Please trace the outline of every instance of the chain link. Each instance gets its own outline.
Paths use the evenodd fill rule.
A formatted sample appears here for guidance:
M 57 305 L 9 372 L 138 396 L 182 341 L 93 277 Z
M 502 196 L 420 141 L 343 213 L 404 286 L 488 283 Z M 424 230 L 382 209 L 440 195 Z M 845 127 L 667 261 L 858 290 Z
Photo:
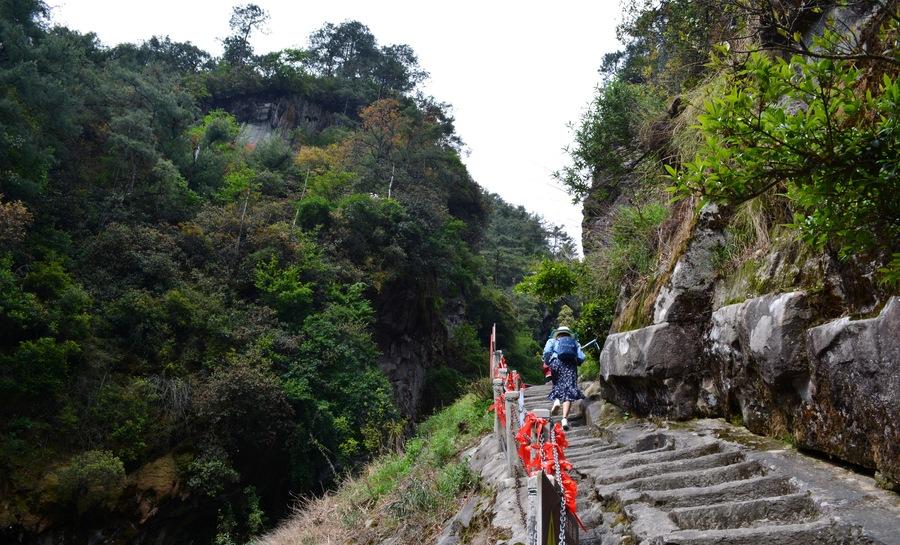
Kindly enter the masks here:
M 517 508 L 519 512 L 523 527 L 527 527 L 527 522 L 526 511 L 525 511 L 521 501 L 521 494 L 519 493 L 521 485 L 521 477 L 522 477 L 520 469 L 517 466 L 514 471 L 515 471 L 515 489 L 516 493 L 515 496 Z M 527 487 L 527 481 L 526 484 Z
M 561 505 L 560 514 L 559 545 L 565 545 L 566 541 L 567 513 L 567 509 L 564 491 L 562 484 L 562 477 L 559 459 L 558 449 L 556 444 L 555 427 L 551 425 L 550 431 L 551 447 L 553 451 L 553 456 L 555 479 L 555 486 L 560 496 Z
M 513 469 L 515 481 L 515 488 L 516 492 L 515 496 L 517 508 L 519 512 L 523 527 L 527 527 L 527 519 L 526 512 L 521 501 L 521 496 L 519 492 L 521 485 L 521 478 L 523 474 L 523 470 L 518 464 L 514 464 Z M 521 424 L 518 403 L 515 403 L 512 410 L 513 414 L 510 414 L 511 421 L 517 425 L 513 426 L 517 429 Z M 515 448 L 518 446 L 514 438 L 513 441 L 513 445 L 507 448 Z

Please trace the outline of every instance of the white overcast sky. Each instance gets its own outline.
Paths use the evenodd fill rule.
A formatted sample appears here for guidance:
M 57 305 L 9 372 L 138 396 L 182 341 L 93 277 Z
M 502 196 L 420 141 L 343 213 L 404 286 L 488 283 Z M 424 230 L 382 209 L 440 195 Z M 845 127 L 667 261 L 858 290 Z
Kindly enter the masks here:
M 255 0 L 272 15 L 267 35 L 258 34 L 250 41 L 258 53 L 306 45 L 309 34 L 326 22 L 357 20 L 368 26 L 381 44 L 407 43 L 417 52 L 421 66 L 431 74 L 424 91 L 453 106 L 457 130 L 470 152 L 464 159 L 475 181 L 513 204 L 522 205 L 554 223 L 562 224 L 580 246 L 581 210 L 560 187 L 551 174 L 566 162 L 563 148 L 572 140 L 568 123 L 578 120 L 599 80 L 597 71 L 604 53 L 618 49 L 614 29 L 619 19 L 619 0 L 537 2 L 501 0 L 460 0 L 444 3 L 401 0 Z M 214 55 L 221 54 L 221 39 L 229 34 L 228 22 L 232 6 L 245 1 L 179 0 L 49 0 L 53 22 L 84 32 L 94 31 L 106 45 L 142 41 L 154 35 L 168 35 L 175 41 L 190 41 Z

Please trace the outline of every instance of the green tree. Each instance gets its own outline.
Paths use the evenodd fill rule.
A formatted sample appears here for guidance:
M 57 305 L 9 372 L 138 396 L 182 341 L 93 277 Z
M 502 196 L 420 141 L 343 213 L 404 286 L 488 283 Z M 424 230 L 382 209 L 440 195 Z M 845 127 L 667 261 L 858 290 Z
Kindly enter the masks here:
M 232 66 L 241 66 L 246 64 L 252 59 L 253 50 L 249 43 L 249 39 L 252 32 L 261 29 L 267 23 L 270 18 L 269 14 L 259 6 L 253 3 L 234 6 L 229 25 L 233 34 L 223 40 L 224 48 L 223 59 Z
M 883 248 L 897 252 L 896 241 L 900 240 L 900 208 L 894 196 L 898 190 L 898 115 L 900 111 L 900 84 L 887 73 L 878 86 L 866 81 L 861 69 L 847 61 L 798 57 L 787 60 L 754 53 L 743 67 L 735 73 L 724 96 L 709 99 L 699 127 L 706 140 L 697 155 L 679 171 L 669 166 L 679 195 L 697 193 L 711 200 L 734 205 L 783 186 L 796 211 L 794 225 L 816 246 L 834 245 L 843 256 Z

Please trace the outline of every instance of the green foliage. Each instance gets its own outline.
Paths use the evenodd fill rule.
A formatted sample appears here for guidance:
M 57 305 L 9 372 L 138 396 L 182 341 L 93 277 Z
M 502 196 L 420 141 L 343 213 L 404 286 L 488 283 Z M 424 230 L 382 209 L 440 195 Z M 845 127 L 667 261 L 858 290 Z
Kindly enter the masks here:
M 490 277 L 496 285 L 506 288 L 514 285 L 525 276 L 536 259 L 548 257 L 548 246 L 551 234 L 541 218 L 528 212 L 523 206 L 514 207 L 505 202 L 496 195 L 490 194 L 491 213 L 480 252 L 488 271 Z M 563 239 L 559 242 L 564 245 L 568 240 Z
M 237 364 L 216 370 L 209 378 L 196 395 L 197 417 L 212 440 L 222 445 L 232 456 L 239 457 L 241 461 L 248 462 L 261 456 L 276 445 L 294 413 L 277 379 L 264 370 L 248 365 Z
M 897 204 L 898 134 L 897 116 L 900 111 L 900 84 L 886 74 L 878 86 L 859 87 L 865 80 L 862 71 L 848 61 L 797 57 L 788 60 L 755 54 L 735 74 L 726 95 L 709 100 L 698 127 L 707 139 L 695 159 L 678 171 L 670 167 L 677 194 L 701 193 L 705 198 L 729 204 L 739 204 L 778 187 L 784 187 L 796 213 L 794 223 L 808 241 L 818 247 L 833 243 L 844 256 L 885 247 L 900 239 L 900 209 Z
M 570 327 L 574 326 L 575 321 L 574 314 L 572 308 L 565 304 L 563 304 L 557 316 L 556 321 L 557 325 Z
M 638 149 L 638 136 L 642 126 L 648 119 L 652 119 L 662 111 L 662 99 L 650 88 L 617 78 L 609 81 L 599 87 L 590 106 L 582 118 L 574 135 L 576 141 L 567 149 L 572 163 L 554 174 L 576 201 L 580 201 L 592 191 L 592 182 L 596 172 L 602 172 L 605 177 L 610 179 L 610 185 L 616 186 L 615 180 L 626 172 L 629 167 L 626 162 L 635 159 L 629 156 Z
M 111 506 L 120 491 L 119 476 L 173 453 L 180 459 L 178 481 L 189 489 L 199 518 L 194 534 L 171 539 L 246 542 L 277 517 L 287 495 L 316 493 L 396 445 L 410 425 L 379 362 L 410 349 L 431 361 L 432 382 L 445 390 L 428 396 L 436 405 L 449 404 L 484 367 L 486 334 L 493 322 L 531 358 L 535 349 L 527 331 L 540 321 L 537 300 L 522 295 L 514 308 L 507 293 L 535 257 L 564 256 L 571 242 L 535 217 L 484 194 L 466 170 L 448 106 L 411 93 L 424 76 L 410 47 L 379 44 L 359 22 L 328 25 L 314 35 L 309 49 L 256 54 L 248 39 L 265 24 L 266 13 L 255 5 L 237 6 L 221 59 L 165 37 L 107 48 L 95 36 L 49 26 L 42 2 L 0 3 L 0 80 L 7 90 L 0 99 L 0 186 L 0 399 L 0 463 L 16 520 L 60 522 L 65 514 Z M 321 112 L 320 124 L 253 144 L 240 140 L 241 126 L 233 112 L 262 97 L 277 103 L 300 101 Z M 482 402 L 475 410 L 456 415 L 423 456 L 448 465 L 461 446 L 490 426 Z M 492 204 L 497 215 L 487 247 L 523 249 L 492 271 L 480 253 Z M 454 467 L 441 480 L 444 493 L 472 485 L 468 477 Z M 67 483 L 53 506 L 44 491 L 58 476 Z M 132 499 L 122 498 L 115 519 L 133 514 Z M 441 502 L 434 480 L 426 482 L 430 495 Z
M 296 216 L 299 224 L 303 229 L 311 230 L 321 226 L 329 226 L 331 219 L 331 213 L 333 206 L 331 202 L 325 198 L 317 195 L 314 195 L 300 200 L 297 205 Z
M 880 281 L 882 285 L 895 290 L 900 288 L 900 253 L 894 253 L 891 258 L 889 264 L 878 271 L 881 275 Z
M 641 286 L 647 282 L 657 262 L 657 245 L 659 228 L 667 214 L 667 208 L 659 203 L 649 202 L 643 205 L 619 207 L 612 218 L 610 243 L 586 258 L 583 276 L 578 291 L 584 303 L 575 326 L 587 341 L 597 337 L 601 345 L 615 318 L 616 303 L 624 286 Z
M 596 297 L 583 305 L 574 327 L 581 334 L 583 341 L 589 341 L 595 338 L 604 339 L 611 326 L 615 313 L 617 294 L 610 290 L 604 290 Z
M 154 429 L 153 423 L 154 409 L 153 403 L 157 400 L 157 394 L 148 382 L 141 378 L 133 378 L 130 382 L 123 384 L 113 383 L 103 385 L 97 395 L 96 401 L 84 415 L 82 426 L 104 438 L 104 442 L 116 456 L 124 462 L 130 464 L 143 459 L 148 445 L 153 442 L 152 436 L 156 434 L 158 440 L 161 430 Z
M 54 493 L 57 502 L 65 506 L 74 508 L 79 515 L 95 508 L 111 508 L 125 488 L 125 471 L 122 462 L 109 451 L 99 450 L 91 450 L 76 455 L 65 465 L 53 472 L 55 482 Z
M 623 207 L 617 210 L 612 227 L 612 243 L 605 257 L 608 262 L 608 270 L 611 276 L 610 281 L 615 283 L 627 278 L 639 276 L 647 273 L 655 262 L 655 245 L 658 228 L 667 215 L 666 207 L 658 203 L 650 203 L 640 206 Z
M 599 379 L 600 369 L 597 355 L 593 353 L 586 354 L 587 358 L 578 368 L 578 380 L 583 381 L 595 381 Z
M 695 83 L 705 70 L 709 54 L 715 45 L 744 32 L 744 20 L 737 14 L 746 15 L 751 11 L 772 12 L 781 9 L 781 5 L 759 6 L 752 2 L 745 5 L 725 3 L 709 0 L 626 0 L 623 4 L 623 20 L 617 28 L 617 36 L 624 45 L 624 49 L 604 56 L 601 73 L 617 76 L 625 81 L 659 86 L 674 94 Z
M 411 48 L 406 45 L 395 45 L 379 47 L 375 38 L 366 26 L 356 21 L 349 21 L 336 25 L 328 23 L 310 37 L 309 63 L 311 67 L 327 76 L 356 80 L 375 86 L 382 91 L 387 90 L 406 92 L 412 90 L 418 83 L 426 78 L 428 74 L 419 68 L 417 59 Z
M 407 441 L 404 452 L 382 456 L 371 464 L 368 474 L 362 478 L 355 493 L 364 496 L 366 501 L 373 502 L 405 485 L 404 491 L 415 489 L 414 493 L 420 500 L 437 501 L 447 501 L 455 499 L 461 491 L 475 485 L 476 479 L 464 461 L 447 463 L 491 427 L 492 421 L 486 410 L 487 400 L 478 400 L 474 395 L 469 394 L 460 398 L 454 403 L 431 416 L 419 426 L 415 437 Z M 423 483 L 421 476 L 437 471 L 437 476 L 429 477 L 429 483 Z M 401 511 L 406 512 L 404 507 L 397 505 Z
M 229 172 L 224 176 L 224 183 L 218 193 L 218 198 L 225 202 L 232 202 L 236 200 L 249 198 L 253 193 L 258 192 L 261 188 L 261 184 L 257 179 L 257 173 L 251 168 L 245 166 Z
M 300 280 L 301 270 L 296 264 L 279 270 L 277 257 L 273 256 L 268 262 L 261 262 L 257 265 L 255 285 L 263 295 L 263 300 L 278 311 L 280 317 L 288 322 L 300 324 L 311 308 L 313 297 L 313 291 L 311 285 Z
M 233 115 L 223 110 L 212 110 L 203 117 L 200 123 L 193 127 L 188 132 L 193 144 L 197 145 L 226 147 L 230 146 L 239 133 L 240 129 L 239 125 Z
M 510 365 L 515 369 L 519 371 L 521 376 L 526 383 L 533 384 L 539 384 L 543 382 L 544 378 L 542 373 L 540 364 L 541 350 L 544 347 L 538 343 L 532 331 L 518 331 L 513 337 L 511 342 L 507 343 L 504 347 L 504 353 Z
M 447 351 L 447 364 L 452 367 L 470 376 L 476 374 L 482 367 L 487 355 L 483 348 L 475 327 L 468 323 L 462 323 L 452 329 L 448 340 Z
M 537 270 L 524 278 L 515 288 L 516 292 L 534 295 L 546 303 L 551 303 L 574 292 L 579 280 L 579 273 L 571 263 L 546 259 L 540 262 Z
M 213 450 L 204 453 L 199 457 L 191 461 L 187 469 L 188 477 L 187 484 L 193 490 L 210 497 L 217 497 L 227 490 L 233 484 L 238 482 L 240 475 L 231 465 L 225 452 Z

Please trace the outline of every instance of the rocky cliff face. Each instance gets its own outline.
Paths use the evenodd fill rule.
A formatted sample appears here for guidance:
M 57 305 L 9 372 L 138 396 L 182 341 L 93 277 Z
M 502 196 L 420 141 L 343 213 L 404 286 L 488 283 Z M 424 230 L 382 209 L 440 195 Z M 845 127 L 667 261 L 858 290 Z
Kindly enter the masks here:
M 781 262 L 777 267 L 759 267 L 750 282 L 757 286 L 782 275 L 810 288 L 787 291 L 777 290 L 733 304 L 723 304 L 721 294 L 736 280 L 715 274 L 712 255 L 725 238 L 719 211 L 711 207 L 701 210 L 689 241 L 654 300 L 652 325 L 608 336 L 600 358 L 603 397 L 636 414 L 682 419 L 698 416 L 719 416 L 741 420 L 752 432 L 789 439 L 799 446 L 879 471 L 886 483 L 900 483 L 900 402 L 900 297 L 890 297 L 876 316 L 858 320 L 839 315 L 852 309 L 872 311 L 871 296 L 861 302 L 847 296 L 846 282 L 831 274 L 825 257 L 768 256 L 769 262 Z M 818 275 L 818 282 L 804 282 Z
M 311 133 L 318 132 L 334 124 L 336 115 L 318 104 L 300 96 L 245 96 L 226 101 L 215 106 L 232 113 L 242 125 L 242 138 L 252 145 L 274 135 L 289 137 L 291 132 L 298 129 Z

